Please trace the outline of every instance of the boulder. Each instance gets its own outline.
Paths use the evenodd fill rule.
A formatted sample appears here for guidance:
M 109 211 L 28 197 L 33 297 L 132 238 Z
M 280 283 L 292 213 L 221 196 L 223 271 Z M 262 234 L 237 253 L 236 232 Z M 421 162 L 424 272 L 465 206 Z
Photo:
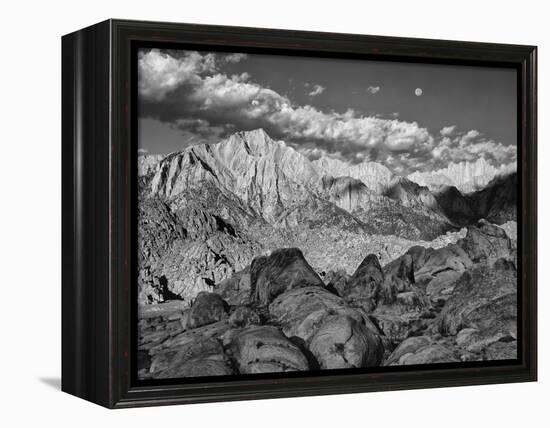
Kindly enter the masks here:
M 462 273 L 454 270 L 448 270 L 437 273 L 426 285 L 426 294 L 433 303 L 445 302 L 450 296 L 458 279 L 461 277 Z
M 335 290 L 338 295 L 341 296 L 344 294 L 346 286 L 350 278 L 346 271 L 342 269 L 335 271 L 329 271 L 324 278 L 328 289 Z
M 417 365 L 441 363 L 445 363 L 460 362 L 460 356 L 452 349 L 440 343 L 434 342 L 430 337 L 423 336 L 409 338 L 402 342 L 387 359 L 384 365 L 388 366 L 401 365 Z
M 400 360 L 404 355 L 411 354 L 415 353 L 418 349 L 427 346 L 433 342 L 429 337 L 425 336 L 418 336 L 416 337 L 411 337 L 404 340 L 398 345 L 389 357 L 385 361 L 384 365 L 398 365 Z
M 411 285 L 415 283 L 413 260 L 412 256 L 409 254 L 405 254 L 385 266 L 383 270 L 384 276 L 384 280 L 380 294 L 381 302 L 387 304 L 393 303 L 399 293 L 410 291 Z
M 193 329 L 185 331 L 180 330 L 171 334 L 169 332 L 161 342 L 149 347 L 149 352 L 151 356 L 168 350 L 172 350 L 184 345 L 191 343 L 199 339 L 204 341 L 208 338 L 213 338 L 220 341 L 226 332 L 234 328 L 229 322 L 227 318 L 222 320 Z
M 377 366 L 380 364 L 383 354 L 383 349 L 378 338 L 362 323 L 348 316 L 334 315 L 325 319 L 323 323 L 311 340 L 309 348 L 319 364 L 321 369 L 353 368 Z
M 477 329 L 469 328 L 465 328 L 460 331 L 456 337 L 456 344 L 467 351 L 476 354 L 483 354 L 496 343 L 508 343 L 515 342 L 516 338 L 509 333 L 500 332 L 493 335 L 485 335 Z M 513 343 L 513 344 L 515 348 L 515 343 Z
M 387 338 L 393 346 L 389 346 L 391 350 L 395 345 L 393 344 L 399 343 L 410 336 L 426 330 L 427 326 L 425 321 L 418 314 L 412 313 L 397 313 L 390 310 L 377 308 L 373 315 L 377 324 L 382 331 L 384 335 L 383 337 Z
M 423 279 L 429 279 L 433 278 L 438 274 L 445 271 L 450 271 L 463 272 L 467 269 L 472 266 L 472 262 L 467 254 L 462 247 L 456 244 L 450 244 L 445 247 L 431 251 L 422 265 L 422 267 L 415 271 L 415 277 L 417 281 Z
M 142 305 L 138 306 L 138 349 L 147 351 L 151 348 L 161 343 L 171 336 L 176 335 L 184 331 L 184 327 L 180 321 L 186 317 L 186 313 L 190 311 L 185 302 L 180 300 L 177 300 L 158 304 Z
M 212 338 L 196 338 L 196 339 L 177 348 L 168 350 L 155 354 L 152 360 L 150 369 L 151 377 L 156 379 L 169 378 L 211 376 L 230 375 L 235 373 L 231 365 L 229 358 L 224 354 L 223 349 L 219 341 Z
M 324 287 L 324 284 L 313 268 L 308 264 L 300 250 L 296 248 L 286 248 L 273 251 L 270 256 L 263 256 L 255 258 L 252 262 L 250 271 L 251 279 L 251 297 L 254 302 L 260 305 L 266 305 L 279 295 L 288 290 L 301 287 L 314 286 Z
M 200 292 L 197 296 L 192 306 L 190 311 L 186 313 L 186 317 L 182 319 L 182 323 L 185 329 L 192 329 L 219 321 L 227 317 L 227 311 L 228 307 L 226 302 L 217 293 L 204 292 Z
M 365 313 L 359 309 L 349 307 L 345 300 L 319 287 L 307 287 L 299 289 L 290 290 L 279 296 L 269 305 L 269 312 L 273 322 L 280 326 L 283 332 L 289 337 L 299 337 L 307 344 L 328 317 L 334 315 L 347 316 L 363 324 L 378 337 L 380 331 L 371 321 Z
M 446 363 L 461 362 L 459 356 L 452 350 L 440 344 L 432 344 L 420 349 L 413 354 L 404 355 L 399 361 L 400 365 L 420 365 L 442 363 Z
M 399 343 L 406 338 L 412 335 L 422 334 L 431 324 L 435 316 L 432 306 L 429 300 L 422 290 L 415 285 L 411 285 L 409 291 L 396 294 L 393 303 L 379 304 L 372 313 L 372 316 L 386 337 L 395 343 Z
M 516 337 L 517 329 L 517 274 L 515 270 L 504 270 L 496 269 L 485 264 L 481 264 L 463 274 L 454 288 L 450 297 L 435 322 L 435 329 L 443 335 L 455 335 L 464 328 L 474 328 L 478 330 L 480 339 L 501 334 L 507 336 Z
M 425 297 L 419 292 L 415 290 L 411 290 L 397 294 L 395 302 L 398 306 L 402 307 L 405 311 L 416 310 L 422 310 L 429 306 L 429 302 L 426 302 Z
M 497 226 L 490 223 L 485 220 L 481 220 L 474 226 L 469 226 L 465 237 L 456 243 L 467 253 L 471 260 L 477 263 L 484 260 L 495 260 L 502 257 L 509 259 L 513 259 L 512 243 L 505 231 Z
M 278 329 L 272 326 L 254 326 L 243 330 L 233 338 L 229 347 L 232 356 L 238 367 L 240 373 L 244 374 L 261 373 L 287 372 L 292 371 L 305 371 L 309 369 L 308 361 L 306 357 L 296 345 L 291 341 Z
M 347 283 L 344 293 L 345 299 L 353 305 L 361 308 L 370 313 L 376 307 L 384 279 L 384 274 L 378 260 L 377 256 L 373 254 L 368 254 Z
M 236 327 L 245 327 L 251 325 L 256 325 L 260 324 L 260 316 L 252 309 L 248 307 L 244 306 L 238 306 L 233 312 L 229 318 L 229 322 Z
M 415 272 L 416 271 L 422 268 L 430 256 L 435 250 L 429 246 L 428 248 L 421 246 L 417 245 L 412 247 L 408 249 L 407 254 L 411 256 Z
M 250 300 L 250 290 L 251 286 L 250 279 L 250 267 L 248 267 L 243 270 L 235 273 L 231 277 L 224 280 L 215 286 L 215 292 L 219 294 L 230 305 L 240 305 L 247 304 Z

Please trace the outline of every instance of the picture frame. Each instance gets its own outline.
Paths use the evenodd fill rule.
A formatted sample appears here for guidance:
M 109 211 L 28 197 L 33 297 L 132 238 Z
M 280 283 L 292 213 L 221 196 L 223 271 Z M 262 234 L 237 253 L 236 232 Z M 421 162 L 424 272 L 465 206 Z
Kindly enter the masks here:
M 109 408 L 114 408 L 303 396 L 535 381 L 537 377 L 537 78 L 536 47 L 513 45 L 249 28 L 120 20 L 111 19 L 62 37 L 62 391 Z M 518 359 L 512 363 L 493 361 L 455 365 L 382 367 L 359 371 L 349 370 L 327 374 L 320 371 L 272 376 L 236 376 L 229 379 L 196 378 L 188 382 L 168 379 L 142 383 L 136 379 L 137 352 L 135 340 L 137 326 L 135 278 L 136 274 L 136 126 L 136 47 L 157 45 L 166 47 L 265 54 L 465 66 L 507 67 L 517 69 L 518 223 Z

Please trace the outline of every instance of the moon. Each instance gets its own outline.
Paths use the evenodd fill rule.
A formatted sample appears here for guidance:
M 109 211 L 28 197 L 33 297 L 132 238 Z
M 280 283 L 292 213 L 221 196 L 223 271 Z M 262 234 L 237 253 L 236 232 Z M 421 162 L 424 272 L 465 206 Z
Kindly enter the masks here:
M 420 88 L 416 88 L 414 92 L 416 96 L 421 96 L 423 94 L 423 90 Z

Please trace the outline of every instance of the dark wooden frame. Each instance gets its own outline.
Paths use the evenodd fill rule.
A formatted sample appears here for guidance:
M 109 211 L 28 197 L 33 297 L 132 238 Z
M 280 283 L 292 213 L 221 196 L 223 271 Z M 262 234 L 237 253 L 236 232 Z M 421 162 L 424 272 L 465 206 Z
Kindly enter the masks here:
M 109 20 L 62 37 L 62 381 L 62 390 L 110 408 L 359 392 L 532 381 L 537 380 L 537 309 L 536 292 L 537 270 L 536 221 L 537 217 L 536 148 L 536 47 L 449 41 L 180 24 Z M 133 177 L 135 152 L 132 142 L 132 43 L 183 43 L 207 49 L 312 55 L 383 60 L 515 67 L 518 71 L 518 181 L 520 202 L 518 207 L 519 327 L 519 360 L 515 363 L 420 368 L 408 366 L 397 371 L 382 371 L 296 377 L 244 379 L 157 385 L 138 385 L 132 373 L 135 355 L 132 348 L 134 312 L 132 294 L 134 233 L 132 216 L 135 206 Z

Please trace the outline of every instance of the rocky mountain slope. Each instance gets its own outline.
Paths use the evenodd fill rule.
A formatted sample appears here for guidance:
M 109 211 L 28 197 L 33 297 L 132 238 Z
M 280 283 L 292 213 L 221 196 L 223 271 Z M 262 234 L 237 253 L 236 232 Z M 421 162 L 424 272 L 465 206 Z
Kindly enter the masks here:
M 410 180 L 427 187 L 433 191 L 437 191 L 443 186 L 454 186 L 463 193 L 469 193 L 480 190 L 486 186 L 497 177 L 508 175 L 516 171 L 516 167 L 515 163 L 502 166 L 498 168 L 493 166 L 482 157 L 474 162 L 469 162 L 451 163 L 445 168 L 436 171 L 424 172 L 416 172 L 407 176 Z
M 155 173 L 157 169 L 160 162 L 164 157 L 163 155 L 140 155 L 137 160 L 138 176 L 141 177 L 149 175 Z
M 180 300 L 140 307 L 138 328 L 138 375 L 141 379 L 195 377 L 402 365 L 417 365 L 517 358 L 517 281 L 515 245 L 501 228 L 483 221 L 468 227 L 463 239 L 438 249 L 419 246 L 411 247 L 394 260 L 382 266 L 376 254 L 368 254 L 351 274 L 334 272 L 322 279 L 298 248 L 282 248 L 262 256 L 255 257 L 247 268 L 197 295 L 190 306 Z
M 455 187 L 443 186 L 434 190 L 393 174 L 383 166 L 369 162 L 353 166 L 326 158 L 313 162 L 283 142 L 273 140 L 262 130 L 238 133 L 216 144 L 196 145 L 166 156 L 138 158 L 138 227 L 139 377 L 144 378 L 188 377 L 413 364 L 513 358 L 516 349 L 515 310 L 516 265 L 515 220 L 516 175 L 495 178 L 485 189 L 465 195 Z M 504 230 L 490 223 L 505 223 Z
M 323 157 L 312 162 L 315 167 L 324 175 L 334 177 L 351 177 L 363 183 L 367 188 L 381 195 L 387 189 L 391 181 L 394 177 L 391 171 L 381 164 L 374 162 L 364 162 L 354 165 L 350 165 L 340 160 L 326 157 Z
M 262 129 L 254 131 L 237 133 L 219 143 L 193 146 L 180 152 L 169 155 L 156 166 L 156 171 L 151 180 L 149 196 L 172 198 L 187 190 L 201 187 L 206 183 L 212 184 L 225 194 L 231 194 L 240 199 L 253 215 L 258 215 L 272 225 L 286 227 L 295 225 L 296 213 L 306 211 L 316 204 L 326 206 L 326 200 L 352 214 L 358 210 L 367 211 L 380 205 L 389 208 L 393 200 L 406 207 L 411 207 L 423 212 L 427 216 L 432 216 L 433 212 L 438 213 L 437 203 L 427 188 L 422 188 L 403 178 L 393 178 L 391 173 L 384 166 L 370 162 L 345 168 L 342 162 L 325 158 L 312 162 L 304 156 L 282 142 L 272 140 Z M 442 217 L 440 222 L 447 222 Z
M 262 130 L 237 133 L 216 144 L 197 145 L 166 156 L 140 156 L 138 168 L 140 210 L 138 220 L 140 303 L 154 303 L 173 298 L 180 298 L 190 302 L 199 291 L 210 290 L 213 285 L 244 269 L 254 256 L 269 253 L 277 248 L 296 247 L 302 250 L 316 271 L 320 273 L 340 269 L 350 273 L 368 252 L 373 252 L 383 259 L 392 258 L 405 247 L 428 242 L 441 236 L 480 219 L 479 210 L 462 215 L 457 206 L 460 196 L 447 197 L 442 192 L 434 194 L 429 189 L 402 177 L 395 177 L 384 166 L 369 162 L 350 167 L 340 161 L 325 158 L 312 162 L 283 142 L 273 140 Z M 513 206 L 503 200 L 502 190 L 487 191 L 476 200 L 468 196 L 468 206 L 477 205 L 486 209 L 494 220 L 501 211 L 513 213 Z
M 505 176 L 499 176 L 492 180 L 484 189 L 465 195 L 463 195 L 455 186 L 444 186 L 433 193 L 445 216 L 455 224 L 460 225 L 464 225 L 471 224 L 480 219 L 484 218 L 497 224 L 502 224 L 508 221 L 516 221 L 517 215 L 517 175 L 515 172 Z
M 506 176 L 497 177 L 485 188 L 472 195 L 475 206 L 477 206 L 478 216 L 486 219 L 497 224 L 501 224 L 510 221 L 516 221 L 517 217 L 517 204 L 518 196 L 517 192 L 518 188 L 517 177 L 517 173 L 514 172 Z

